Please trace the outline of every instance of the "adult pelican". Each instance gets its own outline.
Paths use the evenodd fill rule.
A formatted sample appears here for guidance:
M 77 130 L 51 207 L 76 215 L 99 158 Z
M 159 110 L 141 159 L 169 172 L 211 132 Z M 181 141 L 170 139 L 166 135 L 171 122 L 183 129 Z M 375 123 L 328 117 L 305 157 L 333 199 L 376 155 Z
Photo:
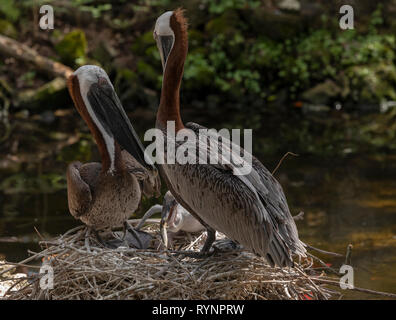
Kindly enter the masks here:
M 68 89 L 77 110 L 88 126 L 98 147 L 101 157 L 101 163 L 95 162 L 83 164 L 77 161 L 70 164 L 67 169 L 67 185 L 69 210 L 73 216 L 84 223 L 99 237 L 97 230 L 124 225 L 124 231 L 129 230 L 135 238 L 137 247 L 142 247 L 142 243 L 137 232 L 126 222 L 129 217 L 137 208 L 140 202 L 142 193 L 148 196 L 159 195 L 160 181 L 157 170 L 145 161 L 143 147 L 124 110 L 105 71 L 98 66 L 86 65 L 75 71 L 68 80 Z
M 290 213 L 284 193 L 281 186 L 268 170 L 256 158 L 252 156 L 252 170 L 247 175 L 233 175 L 235 168 L 233 164 L 178 164 L 163 163 L 159 165 L 159 171 L 176 200 L 207 228 L 207 238 L 201 252 L 206 254 L 215 239 L 215 229 L 221 232 L 231 239 L 239 243 L 246 249 L 266 258 L 271 265 L 277 265 L 281 267 L 293 266 L 293 255 L 304 256 L 306 252 L 304 244 L 299 240 L 297 228 Z M 180 115 L 180 87 L 188 48 L 187 23 L 182 10 L 171 11 L 166 12 L 157 19 L 153 35 L 157 43 L 163 67 L 163 81 L 159 107 L 156 119 L 156 127 L 160 129 L 165 139 L 173 139 L 166 133 L 170 121 L 174 124 L 176 132 L 185 128 L 189 128 L 196 137 L 197 145 L 202 143 L 202 139 L 198 138 L 199 129 L 206 129 L 202 126 L 192 123 L 183 124 Z M 175 141 L 176 150 L 180 145 Z

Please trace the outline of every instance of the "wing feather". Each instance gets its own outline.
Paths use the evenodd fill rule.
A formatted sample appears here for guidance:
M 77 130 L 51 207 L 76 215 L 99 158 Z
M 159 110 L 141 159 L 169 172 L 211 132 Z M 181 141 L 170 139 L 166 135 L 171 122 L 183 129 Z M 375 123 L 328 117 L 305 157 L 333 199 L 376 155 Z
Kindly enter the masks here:
M 253 224 L 257 224 L 264 228 L 270 242 L 268 246 L 269 254 L 274 262 L 278 265 L 292 265 L 290 254 L 293 253 L 304 257 L 306 252 L 304 243 L 299 240 L 297 228 L 289 210 L 283 190 L 279 183 L 257 158 L 251 155 L 252 163 L 252 168 L 251 172 L 245 175 L 234 175 L 255 195 L 255 210 L 252 210 Z M 225 143 L 232 148 L 227 151 L 232 153 L 232 158 L 238 163 L 244 161 L 239 154 L 235 154 L 234 150 L 240 148 L 244 155 L 247 151 L 239 147 L 235 148 L 233 143 L 228 139 L 209 130 L 209 134 L 214 140 L 220 142 L 216 150 L 221 150 L 220 143 Z M 232 173 L 235 169 L 234 164 L 222 164 L 221 162 L 213 166 L 219 169 Z M 185 126 L 193 131 L 198 137 L 199 129 L 206 129 L 205 127 L 190 122 Z M 262 244 L 257 244 L 257 242 L 262 242 L 263 238 L 256 237 L 246 230 L 249 235 L 256 239 L 250 239 L 254 245 L 254 251 L 258 250 Z M 208 150 L 206 154 L 210 154 L 216 147 L 211 144 L 212 150 Z M 256 235 L 260 235 L 259 231 Z
M 76 161 L 78 162 L 73 162 L 68 166 L 66 175 L 67 181 L 68 203 L 70 213 L 76 218 L 78 218 L 85 214 L 89 209 L 92 202 L 92 198 L 91 187 L 94 187 L 95 183 L 95 176 L 98 175 L 98 168 L 100 170 L 100 164 L 96 164 L 92 163 L 84 165 L 80 162 Z M 83 178 L 85 175 L 85 179 Z
M 142 190 L 143 195 L 148 198 L 154 196 L 159 198 L 160 193 L 161 183 L 160 176 L 156 170 L 149 171 L 143 166 L 132 156 L 125 150 L 122 150 L 121 154 L 128 172 L 133 175 L 141 182 Z

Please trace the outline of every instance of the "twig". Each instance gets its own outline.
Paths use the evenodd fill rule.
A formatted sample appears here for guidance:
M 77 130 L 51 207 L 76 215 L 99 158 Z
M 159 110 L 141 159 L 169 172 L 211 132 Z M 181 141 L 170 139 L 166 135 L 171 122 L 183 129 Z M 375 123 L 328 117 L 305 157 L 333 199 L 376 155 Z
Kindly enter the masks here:
M 28 262 L 32 261 L 40 257 L 40 255 L 42 255 L 47 251 L 50 249 L 45 249 L 45 250 L 39 253 L 37 253 L 32 256 L 28 258 L 23 260 L 24 261 L 19 262 L 19 264 L 24 264 Z M 0 275 L 1 275 L 14 269 L 19 265 L 16 265 L 9 268 L 3 269 L 5 270 L 0 271 Z
M 39 269 L 42 267 L 38 266 L 25 264 L 21 263 L 11 262 L 0 262 L 0 265 L 15 265 L 16 267 L 18 266 L 22 267 L 35 268 Z
M 392 293 L 377 291 L 369 289 L 368 289 L 356 287 L 352 288 L 348 288 L 348 290 L 352 290 L 366 293 L 379 295 L 389 297 L 396 298 L 396 294 Z M 315 281 L 317 281 L 323 283 L 339 286 L 340 283 L 337 281 L 325 279 L 317 278 L 311 278 Z
M 91 253 L 90 240 L 91 229 L 88 227 L 87 226 L 85 237 L 85 246 L 87 250 L 88 253 Z
M 319 258 L 309 253 L 307 253 L 307 255 L 318 261 L 325 269 L 333 273 L 333 274 L 340 275 L 338 271 L 330 267 L 324 262 Z
M 151 249 L 140 250 L 123 248 L 112 250 L 105 248 L 95 248 L 95 252 L 87 253 L 83 237 L 85 230 L 80 230 L 75 233 L 52 240 L 53 245 L 47 242 L 49 248 L 33 255 L 32 259 L 56 255 L 51 261 L 56 285 L 53 290 L 43 290 L 37 285 L 23 282 L 11 291 L 5 299 L 132 299 L 241 299 L 252 298 L 252 292 L 259 299 L 299 299 L 308 293 L 315 299 L 327 299 L 331 293 L 326 289 L 324 284 L 310 280 L 313 275 L 319 277 L 320 273 L 308 269 L 309 263 L 295 263 L 304 275 L 293 268 L 289 269 L 271 268 L 264 259 L 245 251 L 234 254 L 223 254 L 202 260 L 180 258 L 169 255 L 167 251 Z M 205 232 L 201 234 L 192 235 L 190 239 L 179 237 L 175 239 L 175 247 L 184 250 L 198 251 L 205 239 Z M 158 235 L 158 225 L 148 225 L 146 231 Z M 19 280 L 7 275 L 12 284 Z
M 297 214 L 298 215 L 293 216 L 293 219 L 296 221 L 305 219 L 304 218 L 304 212 L 302 211 Z
M 48 248 L 47 242 L 46 244 L 45 242 L 45 238 L 43 237 L 35 226 L 34 227 L 33 225 L 34 229 L 38 235 L 44 243 L 46 246 L 47 250 Z
M 283 161 L 288 155 L 298 156 L 300 155 L 291 152 L 287 152 L 280 160 L 275 168 L 272 172 L 272 174 L 273 176 L 278 169 L 282 163 Z
M 145 223 L 150 224 L 158 224 L 160 223 L 160 219 L 156 219 L 154 218 L 152 219 L 147 219 L 145 222 Z M 129 219 L 128 222 L 133 224 L 138 223 L 143 219 Z
M 353 248 L 352 244 L 349 244 L 347 247 L 346 257 L 345 260 L 345 264 L 347 265 L 351 265 L 351 261 L 352 249 Z
M 307 248 L 308 247 L 310 249 L 321 253 L 324 254 L 335 257 L 345 257 L 341 254 L 337 253 L 324 250 L 314 247 L 308 244 L 305 244 Z

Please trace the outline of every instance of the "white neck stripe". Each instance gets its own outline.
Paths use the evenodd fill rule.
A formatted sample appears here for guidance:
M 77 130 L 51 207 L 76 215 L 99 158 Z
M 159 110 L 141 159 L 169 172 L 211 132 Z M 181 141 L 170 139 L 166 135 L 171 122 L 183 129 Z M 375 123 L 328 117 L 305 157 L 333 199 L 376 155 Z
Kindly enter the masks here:
M 83 101 L 92 120 L 97 127 L 101 134 L 102 134 L 110 160 L 110 166 L 109 171 L 115 171 L 115 143 L 114 138 L 109 135 L 104 128 L 96 116 L 87 97 L 88 89 L 80 86 L 80 93 L 82 97 Z

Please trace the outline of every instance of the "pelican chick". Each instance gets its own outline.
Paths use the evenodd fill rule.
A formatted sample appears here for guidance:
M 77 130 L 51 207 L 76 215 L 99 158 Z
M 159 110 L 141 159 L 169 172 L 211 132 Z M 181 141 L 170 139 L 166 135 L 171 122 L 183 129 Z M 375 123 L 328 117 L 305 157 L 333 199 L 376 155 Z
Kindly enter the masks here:
M 183 206 L 178 203 L 170 191 L 167 191 L 164 197 L 163 205 L 153 205 L 144 215 L 135 230 L 140 230 L 140 229 L 148 218 L 157 213 L 161 213 L 160 232 L 165 247 L 168 247 L 169 240 L 171 240 L 175 234 L 181 231 L 189 233 L 195 233 L 206 229 L 205 227 L 186 210 Z

